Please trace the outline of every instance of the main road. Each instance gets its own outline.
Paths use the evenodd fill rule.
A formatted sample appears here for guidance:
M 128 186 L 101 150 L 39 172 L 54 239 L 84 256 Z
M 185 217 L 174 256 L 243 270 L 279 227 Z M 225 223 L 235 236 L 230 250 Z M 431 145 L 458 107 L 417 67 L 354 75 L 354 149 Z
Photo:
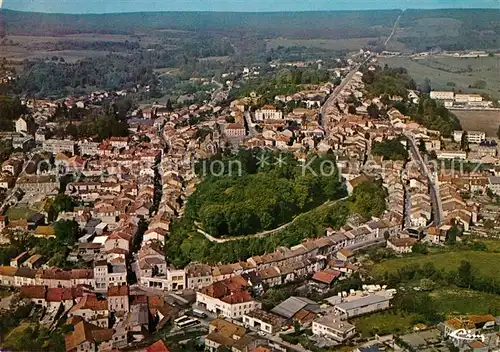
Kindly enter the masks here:
M 408 138 L 410 146 L 410 151 L 419 165 L 421 170 L 427 178 L 429 183 L 429 188 L 432 206 L 434 217 L 434 225 L 438 227 L 441 223 L 443 218 L 443 212 L 442 207 L 441 200 L 439 196 L 439 188 L 438 183 L 435 178 L 434 174 L 430 172 L 419 151 L 416 145 L 416 143 L 412 135 L 408 133 L 404 135 Z
M 333 106 L 338 96 L 343 90 L 348 83 L 352 80 L 354 76 L 358 71 L 360 67 L 370 60 L 372 57 L 370 54 L 370 56 L 350 70 L 348 74 L 344 77 L 340 84 L 336 87 L 334 89 L 332 93 L 325 102 L 320 109 L 321 119 L 321 125 L 327 136 L 329 132 L 325 125 L 325 121 L 327 116 L 327 112 L 328 108 Z

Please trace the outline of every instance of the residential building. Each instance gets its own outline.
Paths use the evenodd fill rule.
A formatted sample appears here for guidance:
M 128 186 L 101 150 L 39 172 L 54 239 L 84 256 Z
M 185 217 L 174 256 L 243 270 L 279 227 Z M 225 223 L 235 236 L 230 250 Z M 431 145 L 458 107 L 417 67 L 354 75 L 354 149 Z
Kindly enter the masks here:
M 108 287 L 107 295 L 108 307 L 109 311 L 114 312 L 129 312 L 129 287 L 125 285 L 123 286 L 112 286 Z
M 229 137 L 243 137 L 246 135 L 246 131 L 244 125 L 242 124 L 236 123 L 232 123 L 227 125 L 224 131 L 225 135 Z
M 42 142 L 42 149 L 47 152 L 50 152 L 54 154 L 62 153 L 67 152 L 71 153 L 71 155 L 75 155 L 75 142 L 71 140 L 48 139 Z
M 46 194 L 58 191 L 59 187 L 59 183 L 55 175 L 23 175 L 17 180 L 16 185 L 22 190 L 27 193 L 35 193 Z
M 193 263 L 185 267 L 186 277 L 186 288 L 189 289 L 199 290 L 211 284 L 212 284 L 212 269 L 210 265 Z
M 412 251 L 412 246 L 417 243 L 417 239 L 409 237 L 407 238 L 391 238 L 387 240 L 387 247 L 400 254 L 405 253 L 411 253 Z
M 243 315 L 243 323 L 250 328 L 269 334 L 275 334 L 280 331 L 285 321 L 283 318 L 273 313 L 265 311 L 260 309 L 256 309 Z
M 283 119 L 283 115 L 282 111 L 277 109 L 275 106 L 271 105 L 266 105 L 260 109 L 255 111 L 255 120 L 259 122 L 259 121 L 272 120 L 279 120 Z
M 247 281 L 242 277 L 238 275 L 222 281 L 216 282 L 202 289 L 196 293 L 196 304 L 213 313 L 234 319 L 239 319 L 245 314 L 261 307 L 261 303 L 254 300 L 250 293 Z
M 330 315 L 326 315 L 313 321 L 312 325 L 312 329 L 313 335 L 324 337 L 331 339 L 337 342 L 342 343 L 354 336 L 356 333 L 355 326 L 351 324 L 344 320 L 342 320 L 337 316 Z
M 486 133 L 481 131 L 467 131 L 466 134 L 466 136 L 468 143 L 480 144 L 482 142 L 486 139 Z

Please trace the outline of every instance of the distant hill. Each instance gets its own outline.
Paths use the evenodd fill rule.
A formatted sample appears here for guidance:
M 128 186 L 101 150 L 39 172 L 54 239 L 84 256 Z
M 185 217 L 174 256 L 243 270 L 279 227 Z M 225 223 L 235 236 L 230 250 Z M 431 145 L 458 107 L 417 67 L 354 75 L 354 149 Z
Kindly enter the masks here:
M 3 9 L 0 13 L 3 18 L 4 32 L 8 35 L 60 35 L 80 33 L 125 34 L 143 33 L 153 30 L 168 29 L 198 31 L 212 31 L 232 33 L 238 33 L 251 31 L 267 37 L 284 37 L 302 39 L 322 38 L 335 39 L 385 36 L 389 34 L 396 18 L 400 14 L 400 10 L 376 11 L 301 12 L 252 13 L 206 12 L 172 12 L 107 14 L 97 15 L 93 14 L 79 15 L 35 13 L 22 12 Z

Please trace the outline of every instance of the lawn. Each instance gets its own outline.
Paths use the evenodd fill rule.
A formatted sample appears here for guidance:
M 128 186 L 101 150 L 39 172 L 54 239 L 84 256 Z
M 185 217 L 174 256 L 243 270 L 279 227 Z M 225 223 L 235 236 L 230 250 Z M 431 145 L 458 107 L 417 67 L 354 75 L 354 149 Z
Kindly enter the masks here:
M 9 220 L 17 220 L 26 219 L 35 214 L 37 212 L 33 210 L 25 207 L 12 207 L 7 210 L 6 215 L 7 216 Z
M 15 341 L 19 335 L 21 333 L 27 328 L 31 326 L 32 325 L 28 322 L 22 322 L 22 323 L 8 333 L 1 345 L 2 346 L 9 348 L 7 347 L 14 345 L 13 341 Z
M 500 296 L 498 295 L 450 286 L 451 287 L 441 288 L 431 292 L 430 294 L 435 300 L 438 311 L 446 315 L 485 314 L 490 313 L 494 315 L 500 315 Z
M 387 311 L 368 315 L 353 319 L 351 323 L 355 325 L 358 332 L 364 337 L 374 336 L 376 334 L 389 334 L 397 332 L 403 332 L 412 328 L 413 322 L 419 317 L 416 315 L 408 314 L 404 314 L 398 311 Z
M 484 93 L 492 95 L 496 99 L 500 98 L 499 88 L 500 89 L 498 69 L 500 65 L 500 57 L 466 58 L 436 57 L 416 60 L 409 58 L 398 57 L 392 58 L 381 58 L 379 64 L 382 65 L 387 64 L 392 67 L 404 67 L 415 80 L 417 84 L 423 84 L 426 78 L 430 79 L 432 89 L 437 90 L 461 90 L 465 92 L 476 93 Z M 469 86 L 480 80 L 484 80 L 487 84 L 485 89 L 471 89 Z
M 442 269 L 448 271 L 457 269 L 462 260 L 469 261 L 474 269 L 481 275 L 496 280 L 500 280 L 500 272 L 496 266 L 491 264 L 500 262 L 500 253 L 483 252 L 473 251 L 459 251 L 455 252 L 444 252 L 422 256 L 418 255 L 400 258 L 395 258 L 386 260 L 374 265 L 371 271 L 374 276 L 381 276 L 385 272 L 394 272 L 404 266 L 409 265 L 411 266 L 422 265 L 426 263 L 433 263 L 438 270 Z

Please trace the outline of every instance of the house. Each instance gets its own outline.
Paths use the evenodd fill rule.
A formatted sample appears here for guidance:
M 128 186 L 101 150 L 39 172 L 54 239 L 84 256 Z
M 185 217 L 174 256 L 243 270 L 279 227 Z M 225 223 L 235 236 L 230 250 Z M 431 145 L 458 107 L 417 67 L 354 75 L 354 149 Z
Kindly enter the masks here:
M 112 286 L 108 287 L 107 295 L 108 307 L 109 311 L 114 312 L 129 312 L 129 287 L 125 285 L 123 286 Z
M 65 336 L 65 344 L 67 352 L 80 352 L 103 351 L 111 351 L 113 346 L 112 342 L 114 330 L 97 326 L 80 318 L 69 320 L 69 324 L 74 325 L 74 329 L 69 334 Z
M 54 238 L 56 237 L 55 228 L 54 230 L 53 226 L 45 225 L 41 225 L 36 227 L 34 233 L 33 231 L 33 236 L 40 238 Z
M 212 270 L 211 266 L 204 264 L 192 263 L 185 267 L 186 277 L 186 288 L 189 289 L 199 290 L 200 289 L 211 284 L 212 282 Z
M 39 268 L 44 261 L 43 258 L 40 254 L 35 254 L 29 258 L 20 266 L 25 267 L 32 269 Z
M 328 290 L 333 283 L 340 277 L 342 273 L 339 271 L 330 269 L 326 269 L 326 270 L 316 272 L 312 277 L 312 281 L 314 285 L 321 289 Z
M 224 349 L 231 350 L 233 346 L 236 342 L 244 337 L 246 333 L 246 329 L 243 327 L 222 319 L 217 319 L 210 322 L 209 327 L 209 334 L 205 338 L 205 344 L 207 351 L 214 352 L 220 349 Z
M 169 352 L 168 348 L 165 345 L 163 341 L 163 340 L 160 339 L 145 349 L 146 352 Z
M 35 305 L 37 305 L 45 307 L 46 305 L 46 301 L 47 287 L 42 285 L 25 285 L 27 286 L 22 286 L 20 289 L 20 298 L 24 299 L 28 299 L 32 301 Z
M 244 126 L 243 124 L 235 123 L 230 123 L 232 124 L 228 124 L 224 131 L 225 135 L 229 137 L 243 137 L 246 135 L 246 131 Z
M 107 327 L 109 323 L 109 318 L 108 302 L 105 300 L 98 300 L 96 296 L 92 295 L 85 295 L 79 299 L 79 301 L 68 311 L 68 317 L 73 317 L 78 316 L 84 318 L 84 319 L 101 327 Z
M 346 248 L 341 248 L 336 254 L 337 259 L 341 260 L 342 261 L 347 261 L 351 259 L 354 255 L 355 254 L 348 249 Z
M 467 131 L 466 134 L 466 136 L 468 143 L 479 144 L 485 140 L 486 139 L 486 135 L 485 132 L 479 131 Z
M 108 284 L 108 266 L 106 261 L 104 260 L 96 260 L 98 261 L 94 261 L 94 266 L 93 270 L 95 283 L 95 288 L 97 292 L 107 292 Z
M 36 271 L 28 268 L 21 268 L 23 267 L 16 269 L 15 278 L 15 286 L 18 286 L 35 285 Z
M 247 326 L 253 329 L 269 334 L 274 334 L 280 331 L 282 327 L 285 322 L 285 319 L 273 313 L 265 311 L 260 309 L 256 309 L 243 315 L 243 323 Z
M 383 296 L 373 294 L 375 295 L 371 295 L 359 298 L 338 304 L 334 306 L 335 311 L 342 315 L 344 315 L 348 318 L 383 310 L 390 308 L 390 298 Z
M 208 286 L 203 288 L 196 293 L 196 304 L 210 312 L 230 318 L 235 319 L 241 318 L 245 314 L 261 307 L 261 303 L 254 300 L 250 293 L 247 281 L 242 276 L 238 275 L 219 282 L 215 282 Z
M 495 318 L 490 314 L 485 315 L 474 315 L 459 317 L 454 317 L 447 320 L 443 323 L 444 331 L 444 336 L 448 337 L 454 332 L 458 330 L 464 329 L 471 333 L 479 332 L 484 329 L 493 329 L 495 326 Z
M 33 128 L 35 127 L 32 119 L 25 116 L 20 116 L 15 122 L 15 131 L 18 133 L 33 133 Z
M 55 175 L 22 175 L 17 181 L 16 183 L 19 188 L 26 193 L 33 193 L 46 194 L 50 193 L 59 189 L 59 183 Z
M 165 242 L 165 238 L 168 234 L 168 230 L 165 229 L 160 227 L 154 227 L 156 228 L 151 228 L 147 230 L 144 234 L 143 239 L 143 243 L 148 243 L 152 241 L 157 241 L 162 243 L 163 245 Z
M 342 343 L 354 336 L 356 333 L 355 326 L 351 324 L 344 320 L 341 320 L 339 316 L 327 315 L 317 319 L 313 321 L 312 325 L 312 329 L 313 335 L 324 337 L 331 339 L 337 342 Z
M 105 250 L 106 252 L 110 252 L 114 249 L 120 249 L 128 253 L 130 250 L 131 236 L 125 233 L 121 232 L 115 231 L 107 238 L 104 244 Z
M 37 213 L 28 218 L 28 230 L 31 231 L 35 230 L 39 225 L 43 225 L 45 222 L 45 217 L 44 215 L 40 213 Z
M 17 270 L 17 268 L 9 266 L 0 266 L 0 286 L 5 286 L 10 287 L 15 286 L 15 274 Z
M 20 267 L 23 262 L 30 257 L 28 251 L 24 251 L 26 252 L 23 252 L 18 255 L 10 261 L 10 266 L 16 268 Z
M 96 284 L 95 286 L 94 271 L 91 269 L 72 269 L 71 272 L 71 285 L 74 287 L 81 285 L 85 285 L 88 286 L 95 288 Z
M 347 182 L 346 183 L 347 190 L 349 195 L 351 195 L 354 189 L 354 188 L 363 183 L 369 181 L 369 179 L 368 177 L 364 175 L 361 175 L 352 179 Z
M 387 240 L 387 247 L 400 254 L 407 253 L 411 253 L 412 251 L 412 246 L 418 242 L 416 238 L 407 237 L 409 238 L 391 238 Z

